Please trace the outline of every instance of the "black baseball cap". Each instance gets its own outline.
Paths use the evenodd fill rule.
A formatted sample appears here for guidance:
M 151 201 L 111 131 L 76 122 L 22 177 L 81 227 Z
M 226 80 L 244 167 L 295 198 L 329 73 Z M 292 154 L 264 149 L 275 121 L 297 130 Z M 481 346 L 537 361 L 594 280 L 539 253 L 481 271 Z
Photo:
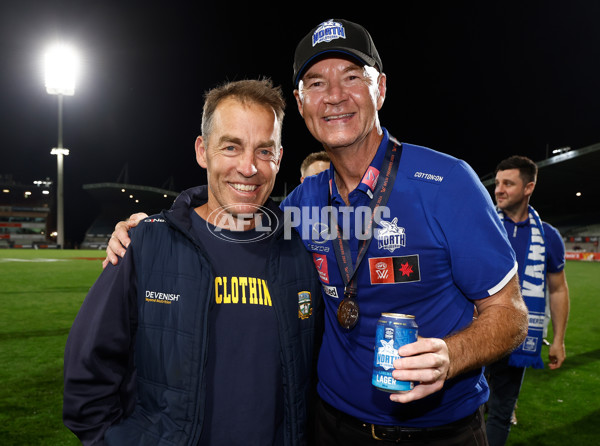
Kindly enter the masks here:
M 343 19 L 330 19 L 313 28 L 298 44 L 295 51 L 293 68 L 294 72 L 293 80 L 294 88 L 298 86 L 299 81 L 306 70 L 318 57 L 326 53 L 336 53 L 349 56 L 365 65 L 374 66 L 381 72 L 382 68 L 382 63 L 372 38 L 366 29 L 360 25 Z

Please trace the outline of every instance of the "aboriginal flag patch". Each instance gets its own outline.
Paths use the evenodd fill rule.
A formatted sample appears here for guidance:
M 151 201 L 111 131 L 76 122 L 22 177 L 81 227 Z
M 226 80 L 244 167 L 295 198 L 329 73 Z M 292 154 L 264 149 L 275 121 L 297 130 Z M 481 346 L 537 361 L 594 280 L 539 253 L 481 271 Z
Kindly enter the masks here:
M 369 258 L 369 267 L 371 284 L 386 284 L 412 282 L 420 281 L 419 255 L 407 255 L 409 256 L 389 257 Z

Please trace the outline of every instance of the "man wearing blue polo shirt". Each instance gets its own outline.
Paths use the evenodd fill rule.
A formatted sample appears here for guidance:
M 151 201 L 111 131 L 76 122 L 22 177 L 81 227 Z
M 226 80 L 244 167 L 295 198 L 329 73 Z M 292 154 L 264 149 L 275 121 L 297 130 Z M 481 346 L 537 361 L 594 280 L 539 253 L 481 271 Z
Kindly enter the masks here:
M 385 99 L 386 80 L 381 61 L 370 34 L 360 25 L 334 18 L 316 26 L 297 45 L 294 60 L 294 92 L 299 110 L 311 134 L 322 144 L 332 163 L 329 170 L 308 178 L 282 203 L 291 224 L 299 231 L 319 273 L 326 307 L 324 338 L 318 361 L 320 403 L 316 417 L 318 445 L 366 445 L 387 442 L 446 446 L 487 444 L 481 406 L 488 398 L 488 389 L 481 367 L 505 355 L 523 341 L 527 324 L 526 309 L 519 291 L 514 254 L 491 201 L 472 169 L 465 162 L 426 148 L 398 142 L 379 122 L 378 113 Z M 413 314 L 419 327 L 419 341 L 400 348 L 393 373 L 394 379 L 418 383 L 408 393 L 390 395 L 371 386 L 376 321 L 383 312 Z M 114 235 L 125 241 L 123 223 Z M 122 253 L 123 248 L 114 240 L 111 251 Z M 108 259 L 116 261 L 114 253 L 108 251 Z M 472 319 L 476 307 L 479 318 Z
M 311 134 L 323 145 L 333 164 L 328 171 L 306 179 L 282 204 L 283 209 L 330 209 L 315 222 L 304 214 L 298 228 L 320 274 L 326 307 L 326 327 L 318 363 L 320 404 L 317 415 L 317 437 L 321 445 L 381 444 L 380 440 L 421 442 L 431 445 L 484 444 L 486 440 L 480 408 L 489 395 L 481 366 L 502 356 L 523 341 L 527 313 L 518 289 L 515 258 L 491 201 L 472 169 L 465 162 L 426 148 L 398 142 L 379 122 L 378 113 L 385 99 L 386 79 L 378 52 L 367 30 L 352 22 L 333 19 L 316 26 L 297 45 L 294 61 L 294 85 L 298 108 Z M 390 395 L 371 386 L 371 380 L 376 322 L 383 312 L 413 314 L 419 327 L 419 341 L 401 348 L 395 364 L 394 379 L 418 382 L 411 392 Z M 371 209 L 376 221 L 364 223 L 363 209 Z M 478 311 L 478 319 L 473 321 L 474 305 Z M 314 230 L 306 231 L 307 219 Z
M 549 369 L 554 370 L 560 368 L 566 357 L 565 338 L 569 309 L 569 292 L 564 270 L 565 262 L 565 251 L 563 241 L 557 229 L 542 220 L 529 202 L 537 181 L 537 165 L 527 157 L 515 155 L 501 161 L 496 168 L 495 195 L 498 210 L 519 264 L 518 274 L 521 281 L 522 294 L 529 311 L 529 324 L 527 338 L 513 353 L 497 361 L 486 368 L 486 374 L 490 387 L 486 428 L 490 446 L 503 446 L 506 442 L 511 428 L 511 416 L 519 395 L 526 367 L 543 368 L 541 354 L 546 318 L 546 309 L 549 308 L 553 329 L 553 340 L 549 347 Z

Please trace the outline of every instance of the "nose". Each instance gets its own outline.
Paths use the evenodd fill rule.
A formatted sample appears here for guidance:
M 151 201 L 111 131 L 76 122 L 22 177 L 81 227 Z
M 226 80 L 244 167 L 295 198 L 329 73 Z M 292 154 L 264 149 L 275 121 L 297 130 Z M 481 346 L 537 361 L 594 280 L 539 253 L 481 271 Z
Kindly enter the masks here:
M 251 151 L 246 151 L 239 157 L 238 172 L 245 177 L 251 177 L 257 173 L 255 157 L 254 153 Z
M 340 82 L 335 81 L 329 83 L 326 92 L 325 98 L 326 102 L 333 104 L 339 103 L 343 101 L 346 95 L 344 87 L 342 86 Z

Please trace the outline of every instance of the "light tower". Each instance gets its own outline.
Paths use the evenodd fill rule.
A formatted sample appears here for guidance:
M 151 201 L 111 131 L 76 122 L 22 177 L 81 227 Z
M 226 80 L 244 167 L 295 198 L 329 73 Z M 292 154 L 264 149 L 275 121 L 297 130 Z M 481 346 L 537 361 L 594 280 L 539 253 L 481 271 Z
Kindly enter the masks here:
M 48 94 L 57 95 L 58 101 L 58 145 L 51 150 L 51 154 L 57 156 L 57 243 L 61 249 L 64 248 L 65 235 L 64 226 L 64 214 L 63 169 L 64 156 L 69 155 L 69 150 L 63 147 L 62 135 L 63 97 L 74 95 L 75 89 L 75 81 L 78 69 L 78 61 L 75 52 L 70 48 L 62 44 L 58 44 L 53 47 L 46 53 L 45 62 L 45 86 Z

